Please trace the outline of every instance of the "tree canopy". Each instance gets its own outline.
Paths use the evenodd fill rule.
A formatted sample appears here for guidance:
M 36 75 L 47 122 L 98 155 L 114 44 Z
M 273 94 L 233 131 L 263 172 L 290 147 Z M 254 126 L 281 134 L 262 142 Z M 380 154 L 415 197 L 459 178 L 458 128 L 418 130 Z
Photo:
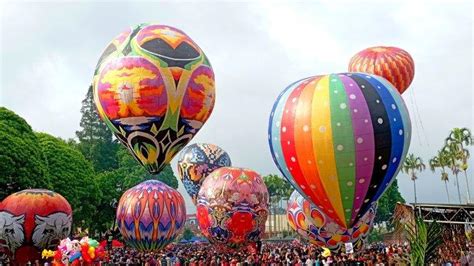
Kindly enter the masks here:
M 86 226 L 90 225 L 96 210 L 96 204 L 99 199 L 99 192 L 94 177 L 94 172 L 92 166 L 79 151 L 69 146 L 66 142 L 45 133 L 37 133 L 36 135 L 48 163 L 48 167 L 52 188 L 67 199 L 73 209 L 73 217 L 75 225 Z
M 399 191 L 398 182 L 396 178 L 394 181 L 378 201 L 378 206 L 377 213 L 375 219 L 375 223 L 388 222 L 391 218 L 397 202 L 405 203 L 405 199 L 401 195 Z
M 0 188 L 0 201 L 10 194 L 23 189 L 32 188 L 50 188 L 47 162 L 37 139 L 30 126 L 24 119 L 4 107 L 0 107 Z

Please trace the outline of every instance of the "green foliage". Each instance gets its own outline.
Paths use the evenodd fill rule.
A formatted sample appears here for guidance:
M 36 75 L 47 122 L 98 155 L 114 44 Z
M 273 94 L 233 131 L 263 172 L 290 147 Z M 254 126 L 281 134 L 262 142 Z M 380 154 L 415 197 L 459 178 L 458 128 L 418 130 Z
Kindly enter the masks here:
M 0 201 L 7 196 L 17 191 L 29 188 L 50 188 L 47 163 L 37 139 L 31 128 L 25 120 L 6 108 L 0 106 L 0 197 Z
M 433 222 L 428 225 L 424 222 L 422 218 L 416 218 L 414 225 L 410 223 L 405 225 L 405 230 L 407 234 L 410 245 L 410 265 L 427 265 L 435 259 L 437 255 L 437 250 L 438 246 L 442 243 L 442 228 L 437 222 Z
M 376 228 L 372 228 L 368 236 L 368 240 L 367 238 L 368 243 L 372 243 L 379 242 L 383 241 L 383 238 L 381 230 Z
M 191 229 L 187 228 L 186 227 L 183 233 L 183 238 L 187 240 L 189 240 L 194 237 L 194 234 Z
M 44 133 L 37 133 L 36 135 L 48 163 L 48 168 L 51 180 L 52 189 L 65 197 L 71 205 L 73 209 L 73 219 L 76 226 L 86 227 L 90 225 L 96 211 L 96 205 L 99 199 L 99 193 L 96 182 L 94 178 L 94 172 L 92 166 L 79 151 L 71 147 L 63 140 Z
M 375 223 L 387 222 L 391 219 L 394 210 L 396 206 L 397 202 L 405 203 L 405 200 L 400 193 L 398 185 L 398 181 L 395 179 L 394 181 L 378 201 L 378 205 L 377 212 L 375 219 Z
M 80 125 L 82 129 L 75 132 L 79 140 L 78 147 L 81 152 L 93 165 L 96 172 L 101 172 L 114 169 L 118 167 L 118 163 L 116 155 L 119 144 L 114 141 L 111 132 L 103 122 L 101 121 L 97 112 L 93 98 L 93 93 L 92 86 L 90 86 L 85 98 L 82 102 L 81 112 L 82 114 Z
M 294 190 L 292 186 L 285 180 L 279 176 L 277 175 L 269 174 L 271 175 L 264 176 L 263 178 L 268 190 L 270 198 L 273 203 L 277 203 L 278 202 L 282 199 L 288 199 L 293 191 Z

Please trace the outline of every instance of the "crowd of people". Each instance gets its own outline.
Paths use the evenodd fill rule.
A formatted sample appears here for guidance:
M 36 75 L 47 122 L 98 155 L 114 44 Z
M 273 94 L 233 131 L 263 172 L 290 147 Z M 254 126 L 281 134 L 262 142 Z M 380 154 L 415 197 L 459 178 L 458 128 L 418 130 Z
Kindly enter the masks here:
M 312 245 L 308 245 L 292 242 L 266 242 L 261 247 L 259 252 L 254 252 L 247 250 L 218 250 L 215 246 L 208 244 L 181 244 L 169 246 L 166 250 L 159 252 L 138 252 L 135 250 L 127 248 L 122 248 L 114 249 L 103 263 L 111 265 L 142 265 L 179 266 L 183 265 L 198 266 L 204 265 L 215 266 L 286 265 L 297 265 L 301 266 L 312 265 L 371 265 L 375 266 L 388 265 L 409 265 L 408 255 L 409 251 L 409 247 L 405 244 L 401 245 L 396 244 L 386 245 L 382 243 L 374 244 L 368 247 L 362 252 L 349 254 L 341 253 L 324 254 L 324 250 Z M 439 259 L 439 265 L 453 266 L 456 265 L 472 265 L 468 263 L 469 257 L 459 258 Z
M 131 248 L 114 248 L 108 251 L 106 257 L 94 265 L 132 265 L 155 266 L 238 266 L 265 265 L 273 266 L 288 265 L 306 266 L 311 265 L 367 265 L 371 266 L 392 265 L 409 265 L 408 255 L 410 251 L 407 244 L 397 244 L 387 245 L 382 243 L 372 244 L 361 252 L 346 254 L 342 252 L 329 254 L 322 249 L 313 245 L 303 244 L 297 241 L 287 242 L 265 242 L 257 247 L 237 250 L 225 249 L 221 246 L 202 243 L 172 244 L 164 250 L 157 252 L 140 252 Z M 436 265 L 455 266 L 474 265 L 474 257 L 466 253 L 460 256 L 442 257 L 444 245 L 439 250 L 440 256 Z M 9 265 L 9 263 L 0 258 L 0 265 Z M 37 261 L 29 265 L 47 265 Z

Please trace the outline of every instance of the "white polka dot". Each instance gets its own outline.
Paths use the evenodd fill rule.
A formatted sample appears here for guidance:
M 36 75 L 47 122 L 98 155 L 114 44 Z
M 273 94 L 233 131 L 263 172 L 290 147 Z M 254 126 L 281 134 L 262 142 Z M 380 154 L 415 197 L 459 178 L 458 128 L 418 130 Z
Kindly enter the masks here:
M 318 207 L 321 209 L 324 209 L 323 206 L 319 205 Z
M 337 94 L 338 92 L 338 90 L 334 90 L 334 93 Z
M 340 124 L 342 123 L 338 122 L 337 121 L 336 126 L 340 127 L 342 125 Z
M 274 155 L 276 156 L 274 157 L 279 158 L 279 155 L 277 154 Z
M 396 118 L 392 118 L 394 119 L 392 120 L 396 122 L 398 120 Z
M 276 137 L 274 137 L 275 142 L 277 140 L 279 139 Z
M 328 202 L 328 199 L 324 199 L 325 202 Z
M 365 198 L 364 203 L 367 203 L 369 200 L 370 199 L 366 199 Z
M 352 186 L 353 184 L 353 182 L 352 181 L 348 181 L 347 184 L 347 186 Z
M 348 85 L 352 87 L 354 85 L 351 83 Z
M 378 160 L 381 160 L 382 158 L 382 156 L 378 156 Z
M 378 124 L 383 124 L 383 119 L 379 117 L 377 120 Z
M 308 125 L 304 125 L 303 127 L 303 131 L 306 132 L 310 131 L 309 130 L 309 126 Z
M 291 142 L 289 141 L 287 141 L 287 143 L 289 146 Z
M 399 135 L 403 135 L 403 130 L 401 128 L 399 131 Z
M 329 213 L 333 213 L 333 210 L 328 210 Z
M 313 184 L 311 184 L 310 187 L 312 189 L 316 189 L 316 186 Z
M 361 88 L 365 88 L 365 85 L 361 85 Z
M 392 109 L 395 110 L 396 109 L 396 105 L 395 104 L 391 104 Z
M 357 140 L 358 145 L 359 144 L 363 143 L 363 138 L 362 137 L 358 137 Z
M 287 128 L 286 130 L 286 127 L 282 127 L 282 132 L 286 132 Z
M 319 131 L 322 133 L 326 131 L 326 127 L 322 125 L 322 126 L 319 127 Z
M 358 196 L 357 195 L 356 200 L 359 200 L 361 198 Z
M 315 81 L 314 80 L 309 83 L 310 84 L 315 84 Z
M 353 165 L 352 161 L 350 164 L 349 162 L 349 166 L 352 167 Z
M 385 163 L 381 168 L 382 170 L 386 170 L 387 169 L 387 165 Z
M 312 164 L 312 161 L 310 160 L 307 161 L 308 164 Z
M 294 98 L 292 98 L 292 102 L 295 103 L 297 99 L 296 97 Z
M 356 99 L 356 95 L 354 94 L 350 94 L 349 98 L 353 100 Z
M 352 210 L 348 209 L 345 209 L 345 212 L 350 212 Z
M 289 170 L 293 170 L 293 168 L 291 167 L 289 167 Z
M 305 189 L 307 188 L 303 185 L 301 185 L 302 190 L 303 189 Z
M 366 157 L 364 157 L 364 161 L 367 161 L 369 159 Z
M 380 89 L 382 87 L 378 86 L 376 87 Z
M 364 180 L 366 179 L 362 178 L 360 180 L 359 178 L 359 183 L 362 184 L 366 181 Z
M 367 119 L 365 119 L 364 122 L 367 123 L 370 121 Z
M 354 211 L 358 212 L 360 209 L 359 208 Z
M 296 158 L 295 157 L 291 157 L 291 161 L 294 162 L 296 162 Z
M 337 81 L 337 79 L 333 79 L 330 81 L 335 82 Z
M 288 113 L 289 111 L 289 109 L 286 109 L 285 112 Z
M 348 199 L 350 198 L 347 196 L 345 196 L 346 201 Z
M 277 120 L 276 125 L 277 128 L 280 127 L 280 121 L 278 121 Z
M 397 160 L 397 158 L 395 156 L 392 161 L 394 164 Z
M 342 151 L 344 148 L 344 146 L 340 144 L 338 145 L 336 146 L 338 147 L 336 147 L 338 151 Z
M 354 109 L 353 112 L 356 113 L 358 112 L 358 109 Z
M 341 103 L 340 106 L 341 109 L 344 109 L 348 106 L 344 103 Z

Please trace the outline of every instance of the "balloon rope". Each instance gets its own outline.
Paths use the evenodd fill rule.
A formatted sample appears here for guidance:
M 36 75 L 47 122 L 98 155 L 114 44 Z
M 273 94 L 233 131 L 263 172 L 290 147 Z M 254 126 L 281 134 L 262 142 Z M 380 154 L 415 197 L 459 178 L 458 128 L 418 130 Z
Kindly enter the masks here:
M 413 89 L 408 92 L 410 95 L 410 101 L 412 108 L 413 106 L 413 111 L 415 114 L 413 119 L 415 123 L 415 129 L 418 140 L 418 145 L 423 146 L 422 143 L 419 131 L 420 131 L 419 128 L 418 122 L 419 118 L 417 117 L 415 104 L 414 103 Z
M 423 125 L 423 121 L 421 117 L 421 115 L 419 111 L 418 106 L 416 99 L 417 98 L 415 94 L 415 88 L 412 88 L 412 95 L 414 102 L 416 113 L 417 117 L 418 115 L 418 120 L 420 124 L 421 128 L 421 133 L 424 138 L 425 142 L 426 142 L 428 147 L 430 148 L 430 143 L 428 139 L 428 135 L 427 135 Z

